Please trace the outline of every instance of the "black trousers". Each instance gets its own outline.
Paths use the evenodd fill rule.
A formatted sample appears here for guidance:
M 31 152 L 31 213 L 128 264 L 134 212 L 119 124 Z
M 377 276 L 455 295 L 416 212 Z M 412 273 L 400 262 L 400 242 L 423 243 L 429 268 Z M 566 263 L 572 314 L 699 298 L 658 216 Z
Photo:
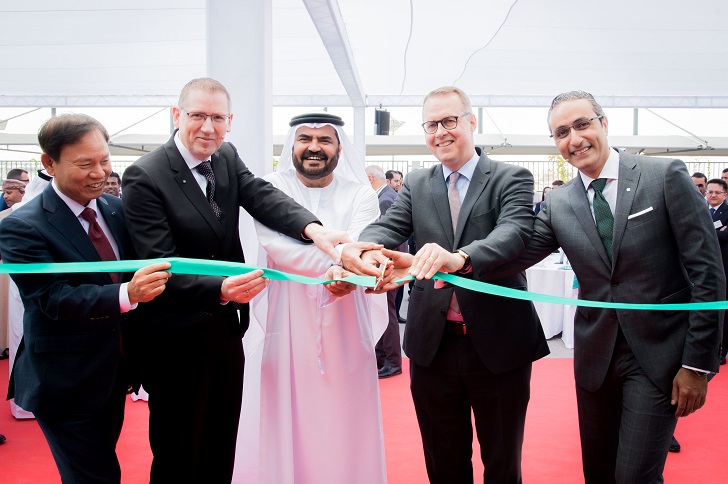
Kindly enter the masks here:
M 244 359 L 241 337 L 224 321 L 207 320 L 201 327 L 185 328 L 167 335 L 165 343 L 159 341 L 152 368 L 147 368 L 142 382 L 149 395 L 149 408 L 150 412 L 149 435 L 153 457 L 150 482 L 159 484 L 204 483 L 214 484 L 231 482 L 233 472 L 237 434 L 242 398 Z
M 122 428 L 127 387 L 123 369 L 121 365 L 114 388 L 107 403 L 99 410 L 91 413 L 57 412 L 34 412 L 37 421 L 46 438 L 64 484 L 99 483 L 119 483 L 121 474 L 119 462 L 116 453 L 116 447 Z
M 483 363 L 467 335 L 456 335 L 446 332 L 433 362 L 427 367 L 410 362 L 411 390 L 422 438 L 428 476 L 431 483 L 444 484 L 473 484 L 472 449 L 473 434 L 471 412 L 474 418 L 484 469 L 484 483 L 512 484 L 521 483 L 521 459 L 527 406 L 530 398 L 531 364 L 500 374 L 491 373 Z
M 399 324 L 395 307 L 395 297 L 397 290 L 392 290 L 387 292 L 388 313 L 388 325 L 375 347 L 378 369 L 385 365 L 395 368 L 401 368 L 402 364 Z

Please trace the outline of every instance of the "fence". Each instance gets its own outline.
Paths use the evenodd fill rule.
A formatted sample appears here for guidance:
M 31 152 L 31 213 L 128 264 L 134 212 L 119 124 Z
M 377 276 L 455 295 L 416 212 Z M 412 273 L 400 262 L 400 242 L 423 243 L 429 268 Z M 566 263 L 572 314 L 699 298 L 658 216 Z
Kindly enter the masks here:
M 540 193 L 543 188 L 551 185 L 552 181 L 556 179 L 569 180 L 576 175 L 576 170 L 567 163 L 555 161 L 509 161 L 507 162 L 527 169 L 534 175 L 534 192 Z M 426 160 L 408 160 L 406 161 L 386 161 L 366 162 L 367 166 L 374 164 L 381 166 L 384 170 L 396 170 L 406 174 L 417 168 L 429 168 L 438 162 Z M 687 162 L 686 166 L 689 173 L 700 172 L 705 174 L 708 179 L 715 178 L 720 178 L 722 170 L 728 167 L 728 159 L 724 162 L 712 161 L 705 161 Z M 4 180 L 8 171 L 14 168 L 22 168 L 28 170 L 32 177 L 38 169 L 42 168 L 40 161 L 30 160 L 32 161 L 0 161 L 0 174 Z M 123 175 L 124 171 L 131 161 L 112 162 L 112 170 Z

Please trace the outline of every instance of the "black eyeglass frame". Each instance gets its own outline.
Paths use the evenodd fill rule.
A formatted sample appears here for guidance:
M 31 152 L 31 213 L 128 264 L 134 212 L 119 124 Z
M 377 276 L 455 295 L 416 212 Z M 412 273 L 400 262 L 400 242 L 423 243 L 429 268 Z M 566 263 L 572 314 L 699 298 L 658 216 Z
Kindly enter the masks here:
M 449 131 L 456 129 L 458 124 L 458 119 L 465 116 L 471 115 L 473 113 L 467 112 L 457 116 L 448 116 L 439 120 L 435 121 L 427 121 L 421 124 L 423 129 L 426 134 L 433 134 L 437 132 L 437 126 L 440 125 L 446 130 Z M 452 119 L 455 125 L 448 128 L 444 123 Z M 430 131 L 426 128 L 427 125 L 434 126 L 434 130 Z

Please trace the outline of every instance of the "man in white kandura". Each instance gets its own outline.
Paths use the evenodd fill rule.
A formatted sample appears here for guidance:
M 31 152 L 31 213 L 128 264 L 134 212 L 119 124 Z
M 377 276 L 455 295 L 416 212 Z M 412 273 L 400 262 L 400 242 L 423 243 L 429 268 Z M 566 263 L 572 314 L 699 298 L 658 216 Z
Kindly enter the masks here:
M 299 484 L 377 484 L 386 482 L 383 434 L 374 348 L 386 325 L 386 298 L 381 295 L 365 295 L 364 288 L 341 282 L 325 286 L 271 280 L 268 287 L 253 303 L 255 319 L 263 319 L 265 335 L 260 376 L 260 418 L 259 443 L 248 435 L 239 441 L 236 465 L 244 467 L 257 465 L 257 469 L 243 469 L 244 476 L 262 484 L 294 483 Z M 365 176 L 363 160 L 359 160 L 341 127 L 344 123 L 339 117 L 328 114 L 306 114 L 293 118 L 277 171 L 264 178 L 315 214 L 327 226 L 346 231 L 352 240 L 357 240 L 361 230 L 379 217 L 378 201 Z M 256 230 L 269 268 L 312 277 L 338 278 L 348 274 L 321 251 L 282 235 L 256 222 Z M 247 402 L 244 406 L 242 420 L 256 417 L 254 412 Z M 256 398 L 257 388 L 251 389 L 247 381 L 244 398 Z M 242 456 L 257 452 L 259 456 L 256 463 Z

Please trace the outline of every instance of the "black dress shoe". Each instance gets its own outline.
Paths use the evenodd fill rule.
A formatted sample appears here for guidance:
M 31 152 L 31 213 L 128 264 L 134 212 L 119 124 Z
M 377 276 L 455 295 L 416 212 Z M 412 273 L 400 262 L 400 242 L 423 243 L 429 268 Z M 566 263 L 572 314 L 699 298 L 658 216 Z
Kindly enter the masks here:
M 726 363 L 726 355 L 723 355 L 720 360 L 720 365 L 725 365 Z
M 406 319 L 402 318 L 403 317 L 398 316 L 398 323 L 401 324 L 406 324 Z
M 672 439 L 670 444 L 669 447 L 669 452 L 674 453 L 679 453 L 681 449 L 681 447 L 679 443 L 673 435 L 671 439 Z
M 401 367 L 392 367 L 388 365 L 384 365 L 378 372 L 378 378 L 381 379 L 388 378 L 402 373 Z
M 6 441 L 6 437 L 4 435 L 0 434 L 0 444 L 4 443 Z

